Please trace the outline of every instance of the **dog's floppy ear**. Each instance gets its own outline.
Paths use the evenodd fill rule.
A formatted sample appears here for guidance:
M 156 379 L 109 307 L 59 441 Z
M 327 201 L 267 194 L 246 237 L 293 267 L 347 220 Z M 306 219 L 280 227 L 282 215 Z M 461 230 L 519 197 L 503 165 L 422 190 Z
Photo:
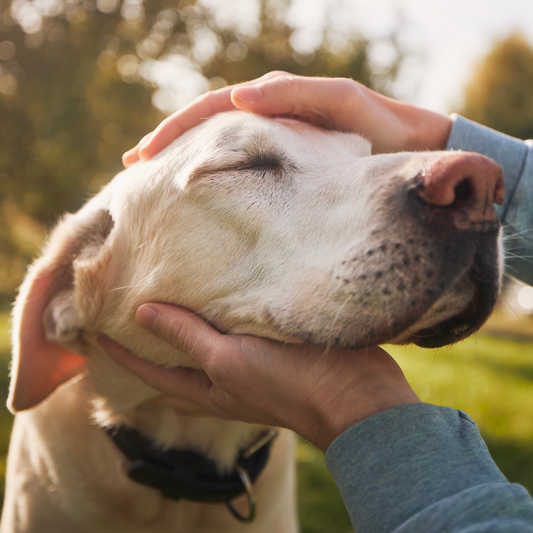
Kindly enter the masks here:
M 13 312 L 13 355 L 8 406 L 12 412 L 28 409 L 40 403 L 60 385 L 82 371 L 87 359 L 74 351 L 81 351 L 78 336 L 81 329 L 95 320 L 103 300 L 102 275 L 110 255 L 110 247 L 106 246 L 114 221 L 106 209 L 89 212 L 83 210 L 75 215 L 67 215 L 55 230 L 41 258 L 32 265 L 20 290 Z

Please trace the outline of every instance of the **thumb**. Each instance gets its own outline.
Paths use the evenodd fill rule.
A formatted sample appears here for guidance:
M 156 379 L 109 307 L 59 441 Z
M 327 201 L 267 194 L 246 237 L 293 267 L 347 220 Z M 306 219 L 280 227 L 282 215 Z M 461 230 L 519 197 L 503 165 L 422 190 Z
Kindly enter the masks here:
M 227 350 L 235 351 L 236 347 L 230 337 L 223 335 L 210 326 L 202 319 L 192 312 L 182 308 L 167 304 L 151 303 L 140 306 L 136 313 L 136 319 L 139 325 L 166 342 L 176 349 L 187 354 L 199 362 L 201 366 L 207 369 L 212 358 L 218 353 L 222 353 Z
M 234 88 L 231 94 L 232 103 L 239 109 L 265 115 L 287 115 L 305 119 L 316 124 L 335 127 L 335 119 L 340 103 L 345 103 L 354 91 L 354 81 L 345 79 L 326 79 L 297 76 L 283 73 L 275 77 L 253 84 L 238 86 Z

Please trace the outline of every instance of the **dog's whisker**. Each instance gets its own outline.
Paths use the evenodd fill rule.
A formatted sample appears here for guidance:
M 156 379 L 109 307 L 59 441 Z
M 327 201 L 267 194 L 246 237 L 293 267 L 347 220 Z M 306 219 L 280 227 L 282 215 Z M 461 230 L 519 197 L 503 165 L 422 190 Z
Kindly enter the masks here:
M 506 306 L 508 310 L 512 312 L 515 317 L 515 318 L 519 323 L 523 323 L 523 319 L 522 318 L 517 312 L 515 308 L 503 294 L 500 297 L 501 302 Z
M 341 306 L 339 308 L 333 320 L 332 325 L 333 326 L 335 326 L 338 320 L 341 313 L 348 302 L 352 297 L 352 295 L 348 295 Z
M 533 230 L 525 230 L 525 231 L 505 236 L 502 239 L 504 243 L 506 243 L 513 240 L 523 240 L 524 238 L 528 238 L 530 237 L 529 233 L 533 234 Z
M 519 272 L 511 265 L 506 265 L 505 268 L 510 274 L 514 274 L 515 275 L 511 275 L 504 273 L 503 275 L 507 278 L 513 280 L 517 280 L 515 279 L 519 276 Z
M 507 258 L 512 257 L 512 258 L 521 259 L 529 263 L 533 264 L 533 260 L 532 262 L 529 258 L 532 256 L 523 256 L 516 254 L 514 254 L 510 252 L 508 255 L 506 255 Z
M 510 235 L 504 236 L 504 238 L 514 237 L 521 234 L 529 232 L 533 232 L 533 228 L 529 228 L 519 232 L 514 232 L 514 233 Z M 505 230 L 509 228 L 514 229 L 516 228 L 516 225 L 512 224 L 508 224 L 506 225 L 502 225 L 502 230 Z M 522 222 L 524 223 L 520 223 L 520 224 L 524 224 L 527 222 Z
M 107 290 L 108 294 L 114 292 L 121 290 L 130 289 L 136 288 L 138 285 L 129 285 L 131 286 L 127 286 L 117 287 L 113 289 Z
M 515 250 L 519 250 L 523 248 L 523 245 L 519 245 L 515 247 L 507 247 L 504 249 L 504 253 L 507 252 Z
M 132 289 L 140 287 L 143 285 L 147 278 L 149 278 L 151 274 L 148 274 L 148 275 L 144 277 L 137 283 L 133 285 L 117 287 L 108 291 L 108 294 L 116 291 L 128 289 Z
M 513 256 L 519 258 L 533 258 L 533 255 L 528 255 L 516 254 L 511 251 L 511 250 L 507 250 L 504 252 L 510 256 Z

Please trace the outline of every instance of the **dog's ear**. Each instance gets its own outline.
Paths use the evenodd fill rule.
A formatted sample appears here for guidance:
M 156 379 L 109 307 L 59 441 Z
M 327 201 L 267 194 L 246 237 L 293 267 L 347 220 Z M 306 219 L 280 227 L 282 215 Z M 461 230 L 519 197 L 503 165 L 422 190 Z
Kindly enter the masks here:
M 60 385 L 85 369 L 86 358 L 75 352 L 83 352 L 83 346 L 78 340 L 80 330 L 95 320 L 103 301 L 103 275 L 110 256 L 109 236 L 114 224 L 109 211 L 103 210 L 91 211 L 83 210 L 75 215 L 67 215 L 55 230 L 41 258 L 32 265 L 20 290 L 13 312 L 13 355 L 8 406 L 12 412 L 28 409 L 40 403 Z

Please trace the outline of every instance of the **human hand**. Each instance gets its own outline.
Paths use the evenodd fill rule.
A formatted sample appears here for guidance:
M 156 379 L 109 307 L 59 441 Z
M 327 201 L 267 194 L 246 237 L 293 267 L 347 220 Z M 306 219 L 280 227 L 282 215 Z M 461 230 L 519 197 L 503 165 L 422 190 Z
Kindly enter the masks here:
M 355 351 L 328 349 L 305 345 L 292 345 L 246 335 L 224 335 L 209 326 L 194 313 L 171 305 L 150 303 L 142 306 L 137 310 L 136 319 L 141 326 L 179 350 L 188 354 L 200 363 L 203 370 L 180 368 L 165 369 L 138 358 L 124 348 L 104 336 L 99 339 L 100 344 L 113 359 L 131 371 L 151 387 L 167 395 L 175 396 L 204 413 L 221 418 L 288 428 L 293 430 L 324 451 L 338 435 L 356 423 L 380 412 L 396 406 L 420 401 L 407 382 L 400 368 L 386 352 L 379 347 Z
M 372 143 L 373 153 L 445 149 L 453 123 L 448 117 L 383 96 L 350 79 L 306 77 L 275 71 L 255 80 L 206 93 L 166 119 L 151 133 L 142 139 L 136 147 L 124 154 L 123 161 L 126 167 L 140 159 L 148 160 L 187 130 L 199 124 L 205 119 L 217 113 L 238 109 L 262 115 L 291 117 L 330 129 L 361 134 Z

